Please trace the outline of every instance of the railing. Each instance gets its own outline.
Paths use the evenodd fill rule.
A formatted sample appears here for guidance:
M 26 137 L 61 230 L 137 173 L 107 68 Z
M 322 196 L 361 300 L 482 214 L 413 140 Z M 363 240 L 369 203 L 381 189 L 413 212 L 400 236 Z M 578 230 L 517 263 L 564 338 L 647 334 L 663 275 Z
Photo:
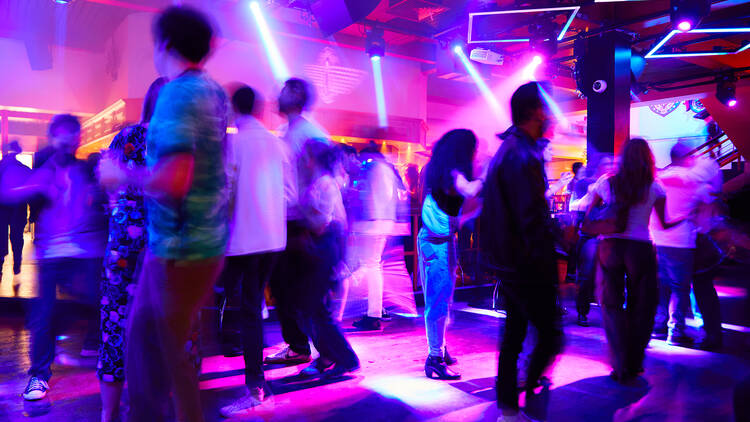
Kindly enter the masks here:
M 707 155 L 712 154 L 716 157 L 721 167 L 722 167 L 735 161 L 742 161 L 743 158 L 729 138 L 723 131 L 717 135 L 698 147 L 691 151 L 691 155 Z

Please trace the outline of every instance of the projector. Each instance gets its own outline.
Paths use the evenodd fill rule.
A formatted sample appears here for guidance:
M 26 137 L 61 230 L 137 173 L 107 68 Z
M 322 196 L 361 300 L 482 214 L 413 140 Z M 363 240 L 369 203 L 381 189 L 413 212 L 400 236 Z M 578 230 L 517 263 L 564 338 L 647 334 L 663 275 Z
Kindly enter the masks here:
M 490 65 L 503 65 L 503 57 L 502 55 L 490 50 L 482 48 L 474 48 L 470 54 L 470 59 L 477 62 Z

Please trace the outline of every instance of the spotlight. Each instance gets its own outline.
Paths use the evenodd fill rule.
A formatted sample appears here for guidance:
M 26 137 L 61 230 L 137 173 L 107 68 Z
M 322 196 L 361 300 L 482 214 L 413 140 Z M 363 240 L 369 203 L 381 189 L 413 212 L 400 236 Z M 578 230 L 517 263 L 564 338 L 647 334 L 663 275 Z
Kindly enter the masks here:
M 536 75 L 536 71 L 541 64 L 542 64 L 544 59 L 541 55 L 534 55 L 529 63 L 523 68 L 522 75 L 522 79 L 525 81 L 533 81 L 537 80 Z
M 504 116 L 502 109 L 498 101 L 476 68 L 466 55 L 461 45 L 454 45 L 452 49 L 466 69 L 472 79 L 497 119 L 502 119 Z
M 250 1 L 250 8 L 258 30 L 268 59 L 273 73 L 276 80 L 282 83 L 290 77 L 290 73 L 277 45 L 258 1 Z
M 685 32 L 692 30 L 699 25 L 700 21 L 710 13 L 711 0 L 671 0 L 670 5 L 670 17 L 673 28 L 680 31 Z
M 66 5 L 72 3 L 73 0 L 53 0 L 53 1 L 55 4 Z
M 386 107 L 385 95 L 383 81 L 381 56 L 375 55 L 371 55 L 371 60 L 374 84 L 379 127 L 384 128 L 388 126 L 388 121 Z
M 550 57 L 557 53 L 558 46 L 557 43 L 557 26 L 554 22 L 550 21 L 548 22 L 537 23 L 529 25 L 529 31 L 531 35 L 529 41 L 529 45 L 531 50 L 543 56 Z
M 716 97 L 721 103 L 728 107 L 734 107 L 737 105 L 736 92 L 736 80 L 732 74 L 727 76 L 723 76 L 718 78 Z
M 383 37 L 383 30 L 378 28 L 373 28 L 367 33 L 366 40 L 366 45 L 365 49 L 367 53 L 371 58 L 376 57 L 383 57 L 385 54 L 386 43 Z
M 532 59 L 532 64 L 536 65 L 540 65 L 543 61 L 543 60 L 542 56 L 538 55 L 535 55 Z

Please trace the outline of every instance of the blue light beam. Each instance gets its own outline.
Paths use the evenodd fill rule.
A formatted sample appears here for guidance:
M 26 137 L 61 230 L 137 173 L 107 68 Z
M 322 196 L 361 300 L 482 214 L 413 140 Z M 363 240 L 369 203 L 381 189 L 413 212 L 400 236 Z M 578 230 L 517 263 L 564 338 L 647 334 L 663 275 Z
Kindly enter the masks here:
M 564 115 L 559 107 L 552 97 L 548 94 L 541 84 L 537 84 L 539 89 L 539 91 L 548 108 L 552 113 L 556 120 L 566 128 L 569 124 L 568 119 Z
M 453 50 L 459 58 L 480 91 L 480 92 L 498 119 L 502 119 L 504 116 L 502 109 L 496 98 L 486 83 L 472 63 L 470 61 L 463 50 L 460 46 L 456 46 Z
M 381 63 L 381 56 L 372 56 L 371 59 L 375 89 L 377 107 L 379 128 L 388 127 L 388 122 L 384 90 Z
M 256 1 L 250 1 L 250 8 L 257 27 L 268 59 L 275 79 L 281 83 L 289 79 L 290 73 L 286 64 L 280 52 L 261 9 L 260 4 Z

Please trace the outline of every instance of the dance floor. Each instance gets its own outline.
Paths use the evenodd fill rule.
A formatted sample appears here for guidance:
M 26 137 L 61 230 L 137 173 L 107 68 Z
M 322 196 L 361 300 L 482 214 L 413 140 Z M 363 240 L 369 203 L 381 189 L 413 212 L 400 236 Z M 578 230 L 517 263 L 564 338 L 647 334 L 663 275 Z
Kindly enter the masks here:
M 362 362 L 362 369 L 348 378 L 334 382 L 300 381 L 293 376 L 303 367 L 268 368 L 266 374 L 275 395 L 242 421 L 496 421 L 494 386 L 499 328 L 503 321 L 502 314 L 468 307 L 464 302 L 457 302 L 448 338 L 451 354 L 458 357 L 462 381 L 448 382 L 427 379 L 422 370 L 426 351 L 423 321 L 418 318 L 394 318 L 380 333 L 347 333 Z M 732 319 L 726 332 L 726 349 L 720 353 L 712 353 L 665 345 L 664 341 L 653 340 L 649 347 L 645 375 L 636 385 L 625 387 L 610 381 L 606 358 L 606 347 L 598 308 L 593 309 L 591 327 L 583 328 L 574 324 L 574 314 L 566 315 L 566 347 L 550 374 L 553 385 L 549 398 L 549 421 L 610 421 L 617 410 L 626 406 L 642 421 L 732 421 L 732 388 L 739 380 L 750 374 L 750 336 L 746 321 Z M 58 351 L 49 396 L 41 402 L 24 402 L 19 396 L 27 380 L 29 336 L 23 325 L 22 316 L 7 312 L 0 320 L 0 421 L 98 421 L 100 406 L 94 358 L 78 358 L 83 332 L 83 326 L 75 326 L 58 340 Z M 243 393 L 242 357 L 207 356 L 203 361 L 201 383 L 204 411 L 208 422 L 221 420 L 218 409 Z M 721 289 L 723 308 L 732 314 L 746 307 L 746 293 L 740 275 L 747 274 L 747 268 L 733 268 Z M 281 348 L 278 322 L 267 321 L 267 353 L 273 353 Z

